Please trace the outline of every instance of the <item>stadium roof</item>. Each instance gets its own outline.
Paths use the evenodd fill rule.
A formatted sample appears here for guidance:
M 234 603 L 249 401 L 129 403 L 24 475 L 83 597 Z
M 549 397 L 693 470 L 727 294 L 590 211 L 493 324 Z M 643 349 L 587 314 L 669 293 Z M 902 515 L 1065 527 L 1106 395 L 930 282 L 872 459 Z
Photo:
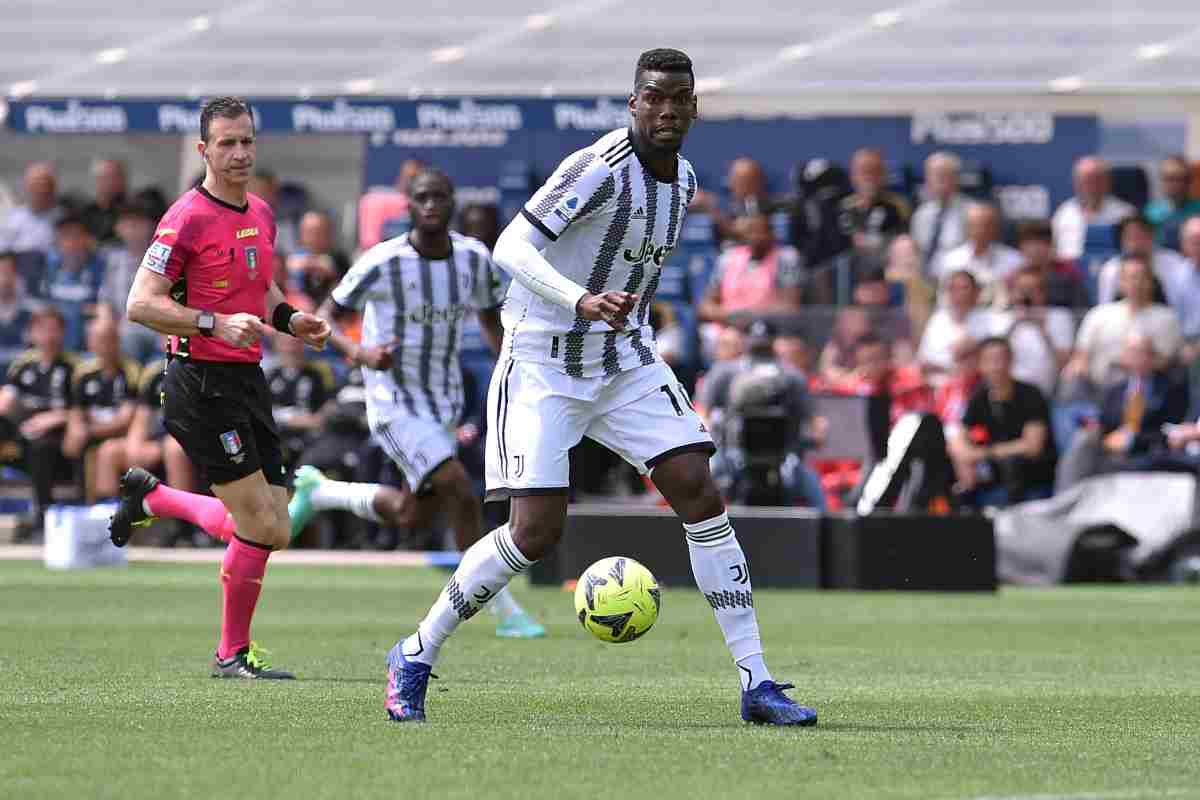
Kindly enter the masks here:
M 1200 7 L 1192 0 L 1147 0 L 1102 3 L 1091 8 L 1051 0 L 923 0 L 893 5 L 879 1 L 789 2 L 782 0 L 658 0 L 653 9 L 643 0 L 431 0 L 421 3 L 390 0 L 241 0 L 207 12 L 189 0 L 117 0 L 99 5 L 90 0 L 6 0 L 0 10 L 0 95 L 178 96 L 235 93 L 255 96 L 465 94 L 606 94 L 627 92 L 637 52 L 650 46 L 671 45 L 688 51 L 696 62 L 703 89 L 714 93 L 788 95 L 809 92 L 1032 92 L 1191 91 L 1200 89 Z

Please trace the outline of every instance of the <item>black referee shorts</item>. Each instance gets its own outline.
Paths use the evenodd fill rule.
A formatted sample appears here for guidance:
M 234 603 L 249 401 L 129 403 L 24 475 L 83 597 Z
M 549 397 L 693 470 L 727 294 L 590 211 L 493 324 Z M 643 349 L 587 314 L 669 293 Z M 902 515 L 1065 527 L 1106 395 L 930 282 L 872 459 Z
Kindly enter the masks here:
M 162 386 L 164 425 L 193 462 L 205 472 L 211 484 L 220 485 L 244 478 L 261 469 L 270 485 L 287 487 L 289 481 L 279 434 L 274 422 L 270 395 L 263 371 L 257 363 L 205 362 L 175 357 L 168 365 Z

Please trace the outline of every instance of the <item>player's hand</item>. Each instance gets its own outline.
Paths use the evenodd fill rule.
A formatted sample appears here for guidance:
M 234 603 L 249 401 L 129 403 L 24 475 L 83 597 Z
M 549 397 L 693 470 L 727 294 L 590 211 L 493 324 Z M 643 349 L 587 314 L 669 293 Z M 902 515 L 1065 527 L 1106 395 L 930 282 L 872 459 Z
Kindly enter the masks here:
M 611 291 L 600 294 L 585 294 L 579 301 L 577 305 L 577 313 L 585 319 L 594 321 L 603 320 L 614 330 L 620 331 L 624 329 L 627 317 L 636 305 L 640 295 L 617 291 Z
M 331 327 L 327 321 L 314 315 L 304 312 L 296 312 L 291 318 L 289 326 L 294 336 L 316 350 L 323 350 L 332 332 Z
M 214 336 L 238 348 L 245 348 L 253 346 L 257 341 L 268 333 L 268 328 L 257 316 L 247 313 L 238 313 L 230 315 L 215 314 Z
M 359 347 L 356 351 L 352 360 L 356 364 L 377 371 L 384 371 L 390 369 L 392 365 L 391 349 L 385 345 L 372 347 L 366 348 Z

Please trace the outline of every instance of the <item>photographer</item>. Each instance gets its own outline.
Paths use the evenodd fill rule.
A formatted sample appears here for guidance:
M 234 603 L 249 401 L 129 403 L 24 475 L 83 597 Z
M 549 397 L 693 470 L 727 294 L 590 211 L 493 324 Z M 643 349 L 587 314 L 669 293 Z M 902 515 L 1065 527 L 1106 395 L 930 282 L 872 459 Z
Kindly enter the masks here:
M 713 474 L 725 494 L 734 502 L 753 505 L 802 504 L 823 509 L 825 502 L 818 477 L 803 461 L 804 452 L 822 435 L 822 420 L 812 418 L 805 374 L 780 361 L 774 354 L 772 329 L 767 321 L 755 321 L 749 330 L 747 355 L 719 364 L 705 377 L 698 403 L 710 426 L 719 451 L 713 458 Z

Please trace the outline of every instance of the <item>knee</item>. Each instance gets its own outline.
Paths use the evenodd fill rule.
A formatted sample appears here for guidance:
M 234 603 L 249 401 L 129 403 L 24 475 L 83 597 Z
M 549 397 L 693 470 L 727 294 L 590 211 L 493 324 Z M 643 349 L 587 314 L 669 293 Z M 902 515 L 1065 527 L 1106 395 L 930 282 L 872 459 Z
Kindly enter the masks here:
M 261 498 L 255 498 L 244 511 L 243 516 L 248 519 L 251 529 L 245 532 L 254 541 L 271 546 L 277 549 L 285 549 L 290 541 L 290 521 L 285 508 L 279 509 L 273 498 L 269 496 Z
M 510 531 L 513 541 L 525 556 L 534 561 L 541 559 L 560 539 L 565 527 L 565 519 L 559 519 L 544 515 L 525 517 L 515 517 L 510 522 Z
M 418 516 L 416 512 L 417 502 L 415 496 L 410 493 L 404 493 L 390 487 L 381 487 L 373 502 L 374 509 L 384 524 L 395 527 L 408 528 L 414 527 Z

